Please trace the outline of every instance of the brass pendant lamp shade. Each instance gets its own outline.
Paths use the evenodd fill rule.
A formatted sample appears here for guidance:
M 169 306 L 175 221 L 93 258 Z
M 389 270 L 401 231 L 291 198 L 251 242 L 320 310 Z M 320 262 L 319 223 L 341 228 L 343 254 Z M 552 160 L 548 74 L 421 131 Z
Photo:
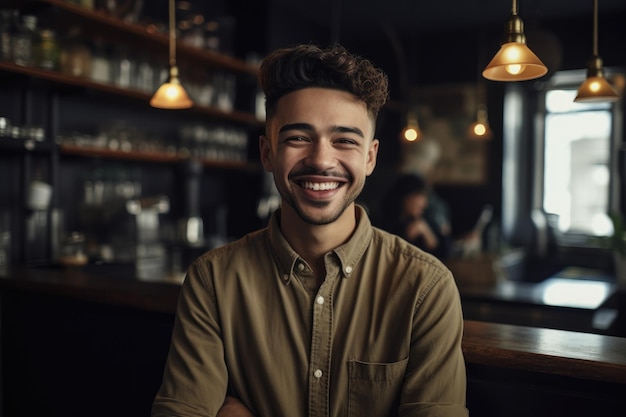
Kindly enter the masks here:
M 178 69 L 176 62 L 176 56 L 175 47 L 176 43 L 175 12 L 174 0 L 169 0 L 169 75 L 167 81 L 162 85 L 158 89 L 150 101 L 150 105 L 157 108 L 168 109 L 183 109 L 192 107 L 193 103 L 181 83 L 179 78 Z
M 594 0 L 594 18 L 593 41 L 593 55 L 589 63 L 586 80 L 581 85 L 578 90 L 577 95 L 574 100 L 576 102 L 605 102 L 618 101 L 619 95 L 604 77 L 603 62 L 598 53 L 598 0 Z
M 181 83 L 178 77 L 178 70 L 177 66 L 171 66 L 169 75 L 167 81 L 161 85 L 150 100 L 150 105 L 157 108 L 168 109 L 183 109 L 192 107 L 193 103 Z
M 538 78 L 546 74 L 548 70 L 541 60 L 530 50 L 526 44 L 526 38 L 524 32 L 524 25 L 522 20 L 518 14 L 517 0 L 513 0 L 512 5 L 512 12 L 505 26 L 506 30 L 505 35 L 505 39 L 499 50 L 481 74 L 487 79 L 495 81 L 523 81 Z

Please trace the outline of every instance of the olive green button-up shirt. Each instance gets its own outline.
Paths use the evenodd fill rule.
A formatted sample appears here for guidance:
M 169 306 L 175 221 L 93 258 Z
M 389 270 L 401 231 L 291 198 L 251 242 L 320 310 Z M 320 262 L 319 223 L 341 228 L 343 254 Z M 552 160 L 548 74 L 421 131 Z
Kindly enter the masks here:
M 325 255 L 326 277 L 319 289 L 309 265 L 288 245 L 279 228 L 279 211 L 274 214 L 268 227 L 203 255 L 192 264 L 182 286 L 170 350 L 161 387 L 153 404 L 152 416 L 215 416 L 227 394 L 236 396 L 258 417 L 314 417 L 465 416 L 466 374 L 461 348 L 463 322 L 459 294 L 453 277 L 440 261 L 393 235 L 373 227 L 364 210 L 356 205 L 358 224 L 351 240 Z

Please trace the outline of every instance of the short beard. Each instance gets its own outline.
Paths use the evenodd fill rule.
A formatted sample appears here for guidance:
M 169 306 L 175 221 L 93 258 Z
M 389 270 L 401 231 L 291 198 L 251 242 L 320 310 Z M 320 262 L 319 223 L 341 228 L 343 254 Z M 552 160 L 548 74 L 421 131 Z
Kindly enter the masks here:
M 356 199 L 356 197 L 348 201 L 345 201 L 342 208 L 332 213 L 328 216 L 320 219 L 313 218 L 305 213 L 291 198 L 283 198 L 283 200 L 286 204 L 290 205 L 302 220 L 309 225 L 320 226 L 331 224 L 337 220 Z M 326 202 L 321 202 L 311 204 L 317 208 L 324 208 L 332 203 Z

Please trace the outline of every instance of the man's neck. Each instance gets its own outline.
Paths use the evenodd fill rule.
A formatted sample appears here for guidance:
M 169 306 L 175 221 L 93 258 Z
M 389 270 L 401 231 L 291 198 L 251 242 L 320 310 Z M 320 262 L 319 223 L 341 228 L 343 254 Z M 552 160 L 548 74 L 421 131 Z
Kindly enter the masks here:
M 321 278 L 325 277 L 324 260 L 324 255 L 330 251 L 345 243 L 352 235 L 356 227 L 356 209 L 354 205 L 350 205 L 345 211 L 337 220 L 332 223 L 324 225 L 314 225 L 304 222 L 297 213 L 289 207 L 283 207 L 281 214 L 280 225 L 283 234 L 292 247 L 314 270 L 316 277 Z

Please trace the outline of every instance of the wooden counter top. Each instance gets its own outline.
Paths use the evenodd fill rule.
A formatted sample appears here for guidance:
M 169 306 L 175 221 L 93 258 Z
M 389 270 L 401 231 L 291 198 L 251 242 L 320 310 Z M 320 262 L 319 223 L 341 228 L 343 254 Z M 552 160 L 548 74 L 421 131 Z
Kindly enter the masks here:
M 593 380 L 626 384 L 626 338 L 551 329 L 510 325 L 466 320 L 463 341 L 463 351 L 467 362 L 499 368 L 509 368 L 557 375 L 588 380 Z
M 58 296 L 64 296 L 111 305 L 117 305 L 144 310 L 165 313 L 175 313 L 181 279 L 175 278 L 165 279 L 157 281 L 143 281 L 135 278 L 134 267 L 130 265 L 90 265 L 84 267 L 76 268 L 54 267 L 16 267 L 11 269 L 8 276 L 0 277 L 0 290 L 11 289 L 42 293 Z
M 463 348 L 467 363 L 506 369 L 515 369 L 582 379 L 626 384 L 626 338 L 615 337 L 596 334 L 466 320 Z M 91 266 L 78 269 L 67 269 L 52 267 L 41 268 L 37 267 L 13 269 L 9 277 L 0 277 L 0 291 L 15 290 L 75 298 L 115 306 L 123 306 L 148 311 L 174 314 L 181 282 L 179 278 L 152 282 L 135 280 L 132 267 L 108 266 Z

